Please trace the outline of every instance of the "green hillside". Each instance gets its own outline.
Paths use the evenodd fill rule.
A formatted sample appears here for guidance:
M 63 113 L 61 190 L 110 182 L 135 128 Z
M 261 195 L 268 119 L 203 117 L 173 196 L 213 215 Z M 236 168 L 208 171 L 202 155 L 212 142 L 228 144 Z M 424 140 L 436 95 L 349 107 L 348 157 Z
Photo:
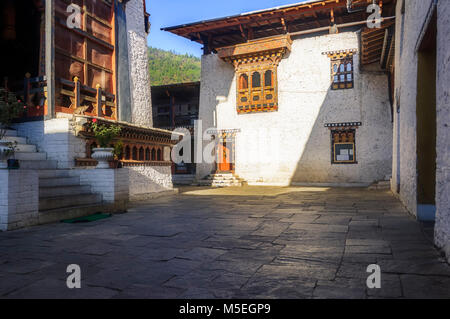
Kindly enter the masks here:
M 153 86 L 177 83 L 200 81 L 201 65 L 201 59 L 194 56 L 185 54 L 183 55 L 172 52 L 150 47 L 148 51 L 149 53 L 149 64 L 151 84 Z

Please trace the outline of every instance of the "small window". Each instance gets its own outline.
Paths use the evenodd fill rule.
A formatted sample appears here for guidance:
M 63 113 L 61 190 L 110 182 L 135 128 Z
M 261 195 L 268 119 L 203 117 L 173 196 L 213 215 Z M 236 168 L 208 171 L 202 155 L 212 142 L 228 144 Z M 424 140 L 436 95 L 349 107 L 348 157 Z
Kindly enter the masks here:
M 351 72 L 352 70 L 352 65 L 353 64 L 349 63 L 347 65 L 347 72 Z
M 239 80 L 239 89 L 241 90 L 248 89 L 248 75 L 246 74 L 241 74 Z
M 356 157 L 355 129 L 349 130 L 340 130 L 332 131 L 331 136 L 332 134 L 332 164 L 357 164 Z
M 252 75 L 252 88 L 256 88 L 261 87 L 261 76 L 259 72 L 254 72 Z
M 341 59 L 331 61 L 331 79 L 332 83 L 331 87 L 333 90 L 344 89 L 349 89 L 354 87 L 353 63 L 353 56 L 348 56 Z
M 271 87 L 272 85 L 272 72 L 271 70 L 267 70 L 265 73 L 264 78 L 265 76 L 265 87 Z
M 157 154 L 157 161 L 162 161 L 162 153 L 161 149 L 158 149 Z

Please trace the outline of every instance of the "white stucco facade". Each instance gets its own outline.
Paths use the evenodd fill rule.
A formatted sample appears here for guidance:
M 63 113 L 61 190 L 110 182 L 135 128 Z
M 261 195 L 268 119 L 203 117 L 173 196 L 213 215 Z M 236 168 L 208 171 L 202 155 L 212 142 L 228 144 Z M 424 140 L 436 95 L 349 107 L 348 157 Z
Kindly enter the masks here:
M 281 61 L 278 68 L 278 112 L 238 114 L 236 108 L 236 78 L 233 66 L 223 61 L 213 54 L 203 56 L 200 104 L 200 118 L 204 129 L 216 126 L 219 130 L 230 129 L 240 130 L 236 137 L 236 160 L 235 173 L 251 184 L 276 185 L 286 185 L 300 183 L 332 183 L 368 184 L 381 180 L 391 174 L 392 150 L 392 130 L 387 75 L 380 71 L 360 70 L 358 52 L 354 57 L 354 88 L 334 91 L 330 89 L 330 59 L 322 52 L 341 50 L 359 49 L 358 34 L 354 32 L 344 32 L 339 34 L 325 35 L 302 38 L 293 38 L 292 49 Z M 325 123 L 344 123 L 347 122 L 361 122 L 362 126 L 356 129 L 356 142 L 357 164 L 346 165 L 338 164 L 331 164 L 331 131 L 325 127 Z M 197 178 L 201 178 L 215 170 L 215 164 L 197 164 Z
M 151 97 L 150 88 L 151 87 L 148 66 L 148 58 L 147 35 L 144 22 L 144 8 L 142 0 L 130 0 L 126 5 L 126 14 L 128 37 L 128 50 L 130 70 L 130 78 L 132 109 L 131 108 L 132 123 L 149 127 L 153 126 Z
M 409 0 L 404 2 L 398 0 L 396 14 L 397 18 L 396 41 L 397 45 L 396 56 L 396 68 L 395 81 L 396 85 L 395 104 L 395 112 L 393 172 L 392 188 L 394 192 L 399 191 L 399 197 L 411 213 L 416 216 L 418 215 L 417 134 L 417 113 L 416 115 L 418 84 L 418 58 L 417 45 L 428 25 L 426 21 L 430 16 L 430 10 L 433 0 Z M 444 0 L 437 3 L 437 45 L 436 114 L 436 149 L 437 153 L 436 164 L 436 208 L 435 243 L 450 256 L 450 146 L 450 134 L 448 126 L 450 121 L 450 88 L 448 84 L 450 80 L 450 27 L 449 23 L 450 3 Z

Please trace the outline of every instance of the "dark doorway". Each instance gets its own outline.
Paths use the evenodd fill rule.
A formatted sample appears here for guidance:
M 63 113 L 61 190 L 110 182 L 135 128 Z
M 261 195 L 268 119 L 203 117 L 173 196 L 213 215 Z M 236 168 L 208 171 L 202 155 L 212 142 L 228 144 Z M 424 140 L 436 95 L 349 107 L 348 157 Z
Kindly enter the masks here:
M 38 0 L 23 0 L 19 1 L 7 0 L 2 0 L 0 3 L 0 48 L 0 58 L 1 64 L 0 71 L 1 87 L 8 85 L 10 90 L 15 91 L 22 90 L 26 72 L 32 77 L 40 76 L 39 65 L 41 57 L 40 53 L 41 45 L 41 19 L 44 13 L 43 2 Z
M 429 23 L 418 52 L 417 99 L 416 109 L 417 123 L 417 189 L 418 211 L 418 219 L 426 221 L 432 221 L 435 217 L 436 173 L 436 137 L 437 133 L 436 118 L 436 80 L 437 76 L 436 67 L 436 49 L 437 21 L 436 10 Z

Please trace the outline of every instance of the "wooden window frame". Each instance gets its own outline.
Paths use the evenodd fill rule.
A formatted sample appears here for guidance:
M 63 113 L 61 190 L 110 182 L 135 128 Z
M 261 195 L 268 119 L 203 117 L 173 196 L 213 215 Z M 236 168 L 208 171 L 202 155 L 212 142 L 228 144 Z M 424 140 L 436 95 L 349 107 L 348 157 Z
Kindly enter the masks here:
M 331 90 L 337 90 L 350 89 L 354 88 L 354 63 L 353 54 L 342 58 L 331 59 Z M 351 70 L 349 71 L 347 70 L 347 66 L 350 62 L 351 66 Z M 344 76 L 344 82 L 340 81 L 341 76 Z M 340 71 L 342 64 L 344 67 L 344 71 Z M 348 75 L 351 75 L 351 81 L 348 80 Z M 336 75 L 339 81 L 335 82 L 335 79 Z M 337 71 L 334 70 L 334 66 L 337 66 Z
M 335 165 L 342 164 L 358 164 L 357 158 L 356 143 L 356 129 L 345 129 L 343 130 L 331 130 L 331 164 Z M 349 145 L 352 144 L 353 146 L 353 159 L 351 160 L 337 160 L 336 147 L 336 145 Z M 338 142 L 335 142 L 335 137 L 334 139 L 335 134 L 344 134 L 342 133 L 349 134 L 353 134 L 353 141 L 343 141 L 339 140 Z
M 277 66 L 264 65 L 262 66 L 256 65 L 256 66 L 240 71 L 237 75 L 237 114 L 276 111 L 278 110 L 277 77 Z M 257 87 L 253 87 L 253 75 L 256 71 L 260 76 L 260 85 Z M 271 73 L 271 85 L 266 85 L 266 74 L 269 70 Z M 247 88 L 243 87 L 243 81 L 240 79 L 245 75 L 247 78 Z

